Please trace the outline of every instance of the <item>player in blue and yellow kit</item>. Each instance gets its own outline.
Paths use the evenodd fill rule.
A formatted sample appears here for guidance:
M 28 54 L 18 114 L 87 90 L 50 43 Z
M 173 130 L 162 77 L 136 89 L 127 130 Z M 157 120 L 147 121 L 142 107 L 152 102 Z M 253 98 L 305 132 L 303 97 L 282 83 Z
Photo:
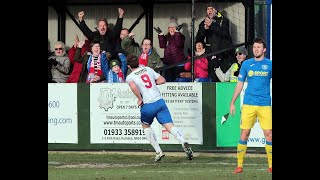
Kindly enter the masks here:
M 247 79 L 247 86 L 244 97 L 243 104 L 241 111 L 241 121 L 240 125 L 241 131 L 240 140 L 237 147 L 237 153 L 238 165 L 233 173 L 241 173 L 243 168 L 243 163 L 245 155 L 247 148 L 247 141 L 250 134 L 251 129 L 254 125 L 257 117 L 263 130 L 266 141 L 266 145 L 265 147 L 268 159 L 268 166 L 269 164 L 268 172 L 272 172 L 272 111 L 271 106 L 270 85 L 270 81 L 272 77 L 272 61 L 264 56 L 266 49 L 266 44 L 264 40 L 260 38 L 256 38 L 253 42 L 253 51 L 254 57 L 243 62 L 238 77 L 238 82 L 235 89 L 231 102 L 230 107 L 230 114 L 234 115 L 236 110 L 234 104 L 239 95 L 242 91 L 245 80 Z

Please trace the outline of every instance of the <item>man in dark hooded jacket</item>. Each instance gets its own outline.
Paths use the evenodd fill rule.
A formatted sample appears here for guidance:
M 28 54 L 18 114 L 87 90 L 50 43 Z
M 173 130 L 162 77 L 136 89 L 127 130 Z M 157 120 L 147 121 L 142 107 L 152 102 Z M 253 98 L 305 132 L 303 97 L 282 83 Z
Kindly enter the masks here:
M 199 29 L 196 36 L 196 41 L 205 41 L 207 46 L 206 51 L 208 54 L 211 53 L 228 48 L 232 48 L 233 46 L 232 40 L 229 31 L 229 20 L 225 17 L 218 11 L 214 8 L 213 3 L 209 3 L 206 5 L 207 17 L 199 24 Z M 221 82 L 216 75 L 214 69 L 220 67 L 225 74 L 226 72 L 236 60 L 233 55 L 233 51 L 232 49 L 226 52 L 215 55 L 211 58 L 209 58 L 208 67 L 209 76 L 213 82 Z

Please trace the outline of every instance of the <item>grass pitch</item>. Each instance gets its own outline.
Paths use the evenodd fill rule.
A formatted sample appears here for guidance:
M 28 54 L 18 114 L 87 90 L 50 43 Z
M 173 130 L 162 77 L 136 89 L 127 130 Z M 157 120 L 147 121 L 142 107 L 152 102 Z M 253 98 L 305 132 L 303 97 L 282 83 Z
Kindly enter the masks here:
M 155 153 L 147 152 L 128 152 L 130 153 L 118 152 L 48 152 L 48 180 L 119 180 L 117 179 L 126 180 L 136 179 L 141 180 L 187 180 L 201 180 L 214 179 L 218 180 L 223 179 L 251 180 L 249 179 L 272 180 L 272 173 L 267 172 L 268 165 L 266 155 L 255 155 L 247 154 L 245 161 L 243 173 L 239 174 L 231 174 L 237 165 L 236 154 L 195 153 L 192 161 L 188 160 L 183 152 L 179 153 L 165 152 L 166 156 L 159 162 L 154 162 Z

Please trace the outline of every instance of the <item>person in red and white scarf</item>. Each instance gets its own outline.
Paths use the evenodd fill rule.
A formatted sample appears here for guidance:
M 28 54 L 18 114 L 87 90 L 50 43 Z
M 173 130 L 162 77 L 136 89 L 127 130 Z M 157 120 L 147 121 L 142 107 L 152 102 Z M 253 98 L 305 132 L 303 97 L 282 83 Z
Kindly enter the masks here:
M 82 63 L 82 69 L 78 83 L 83 83 L 85 82 L 88 83 L 101 82 L 105 82 L 107 76 L 108 68 L 107 70 L 108 66 L 107 56 L 109 56 L 108 59 L 111 55 L 111 54 L 107 52 L 102 52 L 101 54 L 100 45 L 98 41 L 93 41 L 91 44 L 91 53 L 89 52 L 87 53 L 83 56 L 81 56 L 81 50 L 84 43 L 85 42 L 79 42 L 74 59 L 77 63 L 78 62 Z

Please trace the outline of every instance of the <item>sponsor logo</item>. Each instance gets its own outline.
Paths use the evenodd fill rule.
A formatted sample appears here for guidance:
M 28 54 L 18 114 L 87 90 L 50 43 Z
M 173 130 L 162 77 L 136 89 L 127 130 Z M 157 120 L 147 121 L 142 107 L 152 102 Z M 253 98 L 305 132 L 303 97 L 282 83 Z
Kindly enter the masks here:
M 268 65 L 262 65 L 262 69 L 265 70 L 269 69 L 268 68 Z
M 169 140 L 169 132 L 166 130 L 162 130 L 162 140 Z
M 252 77 L 254 73 L 251 69 L 248 73 L 248 76 L 251 77 Z

